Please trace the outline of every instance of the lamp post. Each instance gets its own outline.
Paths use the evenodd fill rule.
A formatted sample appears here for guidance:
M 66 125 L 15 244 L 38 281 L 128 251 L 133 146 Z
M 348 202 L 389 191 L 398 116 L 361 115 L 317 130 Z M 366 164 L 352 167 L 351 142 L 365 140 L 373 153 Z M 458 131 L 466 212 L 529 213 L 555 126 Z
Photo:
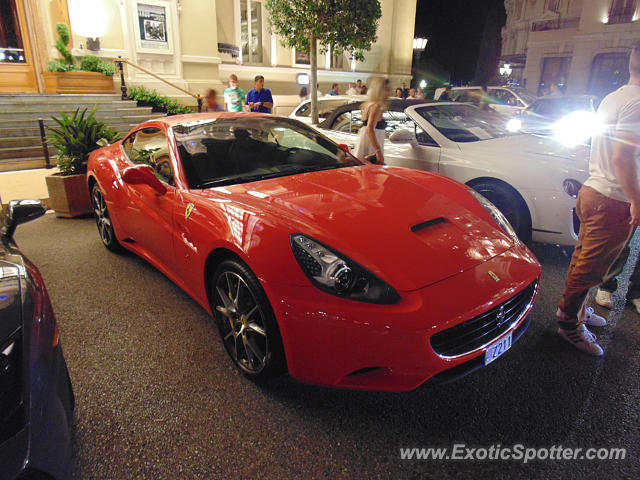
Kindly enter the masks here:
M 417 66 L 421 55 L 424 50 L 429 39 L 421 37 L 417 37 L 413 39 L 413 51 L 412 72 L 415 79 L 417 71 L 418 70 Z

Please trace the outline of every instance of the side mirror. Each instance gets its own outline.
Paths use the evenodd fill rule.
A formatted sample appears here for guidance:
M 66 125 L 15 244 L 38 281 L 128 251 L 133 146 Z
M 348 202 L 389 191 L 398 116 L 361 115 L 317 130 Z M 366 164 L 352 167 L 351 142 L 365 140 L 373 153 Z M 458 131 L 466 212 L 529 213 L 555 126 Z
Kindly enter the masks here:
M 418 143 L 413 132 L 405 129 L 399 129 L 394 132 L 390 135 L 389 140 L 393 143 L 400 144 L 404 144 L 409 143 L 413 145 Z
M 134 185 L 141 184 L 147 185 L 153 189 L 157 194 L 162 195 L 166 193 L 166 188 L 155 175 L 152 167 L 148 165 L 144 165 L 136 165 L 126 168 L 123 172 L 122 178 L 126 183 Z
M 338 147 L 343 151 L 348 154 L 351 154 L 349 147 L 347 144 L 338 144 Z
M 4 236 L 11 237 L 14 233 L 17 225 L 36 219 L 43 215 L 46 211 L 46 209 L 40 201 L 34 200 L 27 200 L 15 201 L 9 201 L 9 203 L 5 225 L 3 226 L 2 233 Z

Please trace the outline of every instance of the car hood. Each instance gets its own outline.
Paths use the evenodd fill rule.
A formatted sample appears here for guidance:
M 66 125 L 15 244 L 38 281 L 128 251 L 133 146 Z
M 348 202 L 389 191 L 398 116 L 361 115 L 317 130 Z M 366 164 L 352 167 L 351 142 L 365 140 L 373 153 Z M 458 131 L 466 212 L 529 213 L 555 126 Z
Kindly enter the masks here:
M 551 138 L 534 135 L 523 134 L 473 142 L 459 143 L 460 149 L 472 155 L 490 155 L 500 159 L 507 154 L 515 160 L 519 158 L 520 162 L 510 162 L 516 168 L 532 168 L 539 172 L 541 168 L 556 170 L 562 170 L 565 174 L 570 175 L 580 181 L 585 181 L 588 176 L 589 148 L 586 144 L 568 147 Z
M 277 219 L 285 234 L 304 233 L 332 247 L 371 271 L 399 290 L 407 291 L 423 287 L 470 269 L 510 249 L 514 242 L 492 220 L 461 184 L 440 176 L 414 170 L 366 165 L 283 177 L 223 188 L 229 199 L 258 214 L 273 220 Z M 212 189 L 199 192 L 206 198 L 220 198 L 220 189 Z M 432 225 L 417 226 L 431 221 Z

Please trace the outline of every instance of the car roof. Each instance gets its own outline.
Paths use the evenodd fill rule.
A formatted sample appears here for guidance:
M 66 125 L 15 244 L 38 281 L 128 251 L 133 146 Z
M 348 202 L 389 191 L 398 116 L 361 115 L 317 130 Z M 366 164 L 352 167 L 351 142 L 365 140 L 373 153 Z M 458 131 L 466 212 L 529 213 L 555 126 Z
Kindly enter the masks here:
M 407 108 L 411 106 L 421 104 L 443 103 L 445 102 L 439 102 L 432 99 L 389 99 L 389 107 L 386 111 L 402 112 Z M 317 126 L 319 127 L 328 129 L 335 119 L 335 118 L 348 111 L 351 111 L 359 108 L 365 101 L 357 101 L 340 106 L 334 109 L 328 117 Z

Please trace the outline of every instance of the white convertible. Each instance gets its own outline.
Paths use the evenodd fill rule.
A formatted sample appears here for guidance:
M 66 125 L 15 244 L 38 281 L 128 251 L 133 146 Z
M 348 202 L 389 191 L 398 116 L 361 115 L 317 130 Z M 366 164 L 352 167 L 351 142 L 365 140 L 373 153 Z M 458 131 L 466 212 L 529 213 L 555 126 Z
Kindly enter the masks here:
M 569 147 L 551 139 L 524 134 L 513 134 L 505 128 L 505 119 L 496 114 L 489 114 L 472 105 L 448 102 L 413 103 L 392 99 L 388 110 L 384 115 L 388 135 L 384 147 L 385 162 L 390 165 L 419 169 L 439 173 L 466 184 L 485 196 L 499 208 L 517 231 L 521 239 L 563 245 L 575 245 L 579 224 L 575 211 L 577 193 L 588 174 L 588 148 L 584 145 Z M 361 125 L 359 103 L 338 107 L 319 127 L 326 134 L 336 142 L 354 148 L 357 140 L 357 132 Z

